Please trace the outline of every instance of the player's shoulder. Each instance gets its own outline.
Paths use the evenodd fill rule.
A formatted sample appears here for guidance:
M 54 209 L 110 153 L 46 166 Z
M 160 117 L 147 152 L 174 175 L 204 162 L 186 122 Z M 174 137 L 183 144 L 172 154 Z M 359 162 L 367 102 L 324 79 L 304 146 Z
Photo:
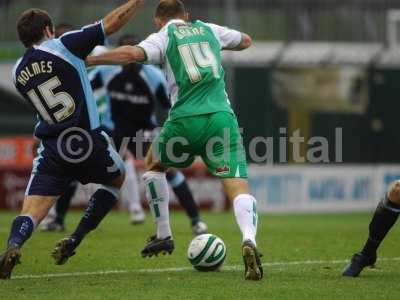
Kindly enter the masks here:
M 199 25 L 206 25 L 204 26 L 215 25 L 212 23 L 208 22 L 198 19 L 196 20 L 192 23 Z
M 104 78 L 108 78 L 115 77 L 115 76 L 123 71 L 123 67 L 119 65 L 105 65 L 103 66 L 99 66 L 98 65 L 97 70 Z
M 35 50 L 37 50 L 37 46 L 35 46 L 31 48 L 28 48 L 24 54 L 24 55 L 17 59 L 12 69 L 12 77 L 14 84 L 16 84 L 17 74 L 21 73 L 22 72 L 26 72 L 28 71 L 24 70 L 29 64 L 36 61 L 41 58 L 43 58 L 43 53 L 39 53 Z
M 142 71 L 148 74 L 152 74 L 152 76 L 163 77 L 163 74 L 161 70 L 157 67 L 153 65 L 142 65 Z
M 38 46 L 35 46 L 35 49 L 43 51 L 57 56 L 63 58 L 67 60 L 65 56 L 68 56 L 69 52 L 68 50 L 63 44 L 59 38 L 55 38 L 43 42 L 43 43 Z
M 220 36 L 224 34 L 224 33 L 228 28 L 225 26 L 220 25 L 218 24 L 207 22 L 205 22 L 201 20 L 198 20 L 194 23 L 198 26 L 207 28 L 211 33 L 219 39 Z
M 166 28 L 164 26 L 164 28 L 157 32 L 151 34 L 137 46 L 141 47 L 140 48 L 144 49 L 147 55 L 151 54 L 151 52 L 155 52 L 157 57 L 161 54 L 157 52 L 160 51 L 164 53 L 167 47 L 168 43 L 168 32 Z
M 212 28 L 218 28 L 223 27 L 219 25 L 214 23 L 204 21 L 200 20 L 197 20 L 193 23 L 200 26 L 204 26 Z
M 85 62 L 79 57 L 73 54 L 63 43 L 60 38 L 53 38 L 55 39 L 51 39 L 44 42 L 40 45 L 35 47 L 36 50 L 40 50 L 46 52 L 59 58 L 66 62 L 75 67 L 79 65 L 80 67 L 80 65 Z
M 227 27 L 222 25 L 217 24 L 208 22 L 204 22 L 199 20 L 198 22 L 204 26 L 208 27 L 209 28 L 215 33 L 219 33 L 227 29 Z
M 166 83 L 165 75 L 164 74 L 161 69 L 153 65 L 142 65 L 141 75 L 142 74 L 143 74 L 152 82 L 165 85 Z
M 37 49 L 44 48 L 52 48 L 50 49 L 65 48 L 62 43 L 60 39 L 58 38 L 53 38 L 55 39 L 50 39 L 45 41 L 40 45 L 36 47 Z
M 98 65 L 100 66 L 93 67 L 89 69 L 88 68 L 88 73 L 91 74 L 105 74 L 122 70 L 122 66 L 112 65 Z
M 155 32 L 149 35 L 148 38 L 149 39 L 156 39 L 161 41 L 166 39 L 168 38 L 169 26 L 168 24 L 165 26 L 157 32 Z
M 150 88 L 153 94 L 155 94 L 157 90 L 160 86 L 164 87 L 164 89 L 166 89 L 168 84 L 167 84 L 164 73 L 157 67 L 153 65 L 142 65 L 142 68 L 140 72 L 140 75 L 144 80 Z
M 22 63 L 23 59 L 24 61 L 24 56 L 23 56 L 19 58 L 18 58 L 14 64 L 13 66 L 13 70 L 17 69 Z
M 84 26 L 79 29 L 67 31 L 58 38 L 62 41 L 67 40 L 72 37 L 73 38 L 82 38 L 85 36 L 81 35 L 88 31 L 92 32 L 101 33 L 105 39 L 107 38 L 104 27 L 104 24 L 102 20 L 97 22 L 90 24 Z
M 123 68 L 122 66 L 112 65 L 108 65 L 110 66 L 98 66 L 88 70 L 88 76 L 90 81 L 94 80 L 97 76 L 100 76 L 103 81 L 105 85 L 108 85 L 116 76 L 122 72 Z
M 23 65 L 24 56 L 22 57 L 21 57 L 17 60 L 12 69 L 12 78 L 15 85 L 16 82 L 16 77 L 17 77 L 16 75 Z

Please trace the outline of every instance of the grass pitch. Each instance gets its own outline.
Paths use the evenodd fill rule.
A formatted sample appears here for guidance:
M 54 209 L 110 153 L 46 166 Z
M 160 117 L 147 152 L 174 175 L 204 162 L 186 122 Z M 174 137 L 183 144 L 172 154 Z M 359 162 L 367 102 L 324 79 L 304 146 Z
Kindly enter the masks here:
M 186 258 L 187 246 L 192 238 L 188 220 L 183 213 L 172 213 L 172 221 L 176 244 L 176 249 L 172 256 L 144 259 L 139 255 L 147 237 L 153 232 L 153 223 L 149 217 L 144 225 L 134 226 L 128 224 L 128 214 L 115 212 L 108 216 L 99 229 L 85 240 L 74 257 L 64 266 L 55 266 L 50 255 L 56 241 L 67 234 L 42 233 L 37 232 L 23 250 L 22 265 L 16 267 L 13 280 L 0 283 L 0 299 L 192 299 L 364 299 L 400 299 L 398 280 L 400 276 L 400 257 L 399 228 L 395 228 L 384 243 L 379 256 L 384 259 L 379 261 L 377 269 L 364 271 L 360 278 L 352 279 L 341 277 L 341 272 L 349 257 L 362 246 L 371 214 L 291 215 L 261 215 L 258 239 L 259 247 L 264 254 L 265 278 L 260 282 L 244 281 L 240 251 L 241 237 L 232 214 L 203 214 L 211 232 L 218 235 L 225 241 L 228 253 L 224 268 L 220 272 L 202 273 L 193 270 Z M 6 239 L 13 214 L 0 212 L 0 240 Z M 68 217 L 67 228 L 70 232 L 79 219 L 81 213 L 73 213 Z

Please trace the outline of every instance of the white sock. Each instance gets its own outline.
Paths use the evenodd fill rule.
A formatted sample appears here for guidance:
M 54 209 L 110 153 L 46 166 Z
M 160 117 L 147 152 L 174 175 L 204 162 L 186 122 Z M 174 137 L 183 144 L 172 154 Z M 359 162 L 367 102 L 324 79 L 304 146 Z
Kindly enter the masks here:
M 140 197 L 138 180 L 136 172 L 136 169 L 134 165 L 134 161 L 131 159 L 127 159 L 125 162 L 126 174 L 126 178 L 122 187 L 121 192 L 122 203 L 126 203 L 130 212 L 139 211 L 143 211 L 142 206 L 140 201 Z
M 173 235 L 172 234 L 169 222 L 169 199 L 170 197 L 169 192 L 168 185 L 165 173 L 157 172 L 146 172 L 143 176 L 146 188 L 146 197 L 147 199 L 157 226 L 157 238 L 163 239 Z
M 243 235 L 243 241 L 248 240 L 252 241 L 256 246 L 256 238 L 258 217 L 256 207 L 257 202 L 255 198 L 248 194 L 241 194 L 235 198 L 233 203 L 236 220 Z

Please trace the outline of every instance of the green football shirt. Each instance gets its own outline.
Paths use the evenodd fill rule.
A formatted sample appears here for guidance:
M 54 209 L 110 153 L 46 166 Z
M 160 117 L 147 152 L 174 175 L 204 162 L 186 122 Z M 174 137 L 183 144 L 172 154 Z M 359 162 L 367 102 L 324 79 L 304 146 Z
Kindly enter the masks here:
M 213 24 L 198 21 L 191 23 L 180 20 L 172 20 L 157 33 L 151 35 L 139 45 L 145 52 L 147 56 L 147 63 L 162 65 L 170 90 L 172 106 L 170 113 L 170 120 L 191 116 L 207 114 L 224 111 L 233 113 L 225 87 L 224 72 L 222 65 L 221 52 L 224 48 L 233 48 L 241 43 L 241 32 Z

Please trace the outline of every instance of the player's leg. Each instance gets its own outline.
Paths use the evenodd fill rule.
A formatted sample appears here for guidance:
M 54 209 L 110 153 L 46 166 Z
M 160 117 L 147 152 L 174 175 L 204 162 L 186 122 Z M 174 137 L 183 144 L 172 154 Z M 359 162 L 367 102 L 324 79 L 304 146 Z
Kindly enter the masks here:
M 245 278 L 252 280 L 260 280 L 263 276 L 263 270 L 260 259 L 260 255 L 257 249 L 256 237 L 258 220 L 257 207 L 257 201 L 249 192 L 247 180 L 243 178 L 224 178 L 222 180 L 225 192 L 233 205 L 236 221 L 242 233 L 242 238 L 243 242 L 242 247 L 242 254 L 245 266 Z
M 125 159 L 126 178 L 121 190 L 121 196 L 123 203 L 127 203 L 131 218 L 131 224 L 142 224 L 145 220 L 145 215 L 141 203 L 138 181 L 136 170 L 136 168 L 134 164 L 134 160 L 131 158 Z
M 55 208 L 56 214 L 55 219 L 55 223 L 60 225 L 60 226 L 64 227 L 65 218 L 68 211 L 71 205 L 71 202 L 76 193 L 78 187 L 78 183 L 77 181 L 73 181 L 69 186 L 66 192 L 57 200 Z
M 346 268 L 343 273 L 344 276 L 353 277 L 357 277 L 365 267 L 374 265 L 377 258 L 377 250 L 387 234 L 397 221 L 400 213 L 400 181 L 394 181 L 389 188 L 383 199 L 379 202 L 369 226 L 369 236 L 361 252 L 354 255 L 350 263 Z
M 110 183 L 102 186 L 94 193 L 90 199 L 85 213 L 77 227 L 71 236 L 79 245 L 87 234 L 96 229 L 101 222 L 104 218 L 111 210 L 115 205 L 117 201 L 119 195 L 119 191 L 125 179 L 124 173 Z
M 24 200 L 23 207 L 20 215 L 15 218 L 12 223 L 10 232 L 7 243 L 7 248 L 0 258 L 0 279 L 9 279 L 14 266 L 20 263 L 21 249 L 25 242 L 31 237 L 33 232 L 36 227 L 46 216 L 57 198 L 52 196 L 27 196 Z
M 146 173 L 142 176 L 145 184 L 146 196 L 153 217 L 157 228 L 157 233 L 153 236 L 150 237 L 147 244 L 141 253 L 142 257 L 150 257 L 159 253 L 165 253 L 167 252 L 171 254 L 174 249 L 174 245 L 172 235 L 169 219 L 169 204 L 170 198 L 167 180 L 165 173 L 167 169 L 158 161 L 154 160 L 152 147 L 150 147 L 145 160 Z
M 0 278 L 5 279 L 9 278 L 14 267 L 19 262 L 21 254 L 20 249 L 31 236 L 34 230 L 47 215 L 50 209 L 58 198 L 67 187 L 71 180 L 63 173 L 59 163 L 56 158 L 52 155 L 51 144 L 46 142 L 46 146 L 42 143 L 38 151 L 38 155 L 33 162 L 33 166 L 32 173 L 26 191 L 22 210 L 20 215 L 14 219 L 11 228 L 6 251 L 0 258 Z
M 78 187 L 78 181 L 72 181 L 64 193 L 59 198 L 56 202 L 54 209 L 54 216 L 51 215 L 51 211 L 43 222 L 40 229 L 43 231 L 52 232 L 65 232 L 65 218 L 68 211 L 70 207 L 72 199 L 74 196 Z M 48 217 L 50 219 L 47 221 Z
M 171 169 L 166 172 L 167 179 L 173 190 L 180 204 L 184 209 L 191 221 L 191 223 L 193 234 L 198 235 L 207 233 L 208 228 L 206 224 L 201 220 L 198 207 L 194 200 L 192 192 L 183 173 L 174 169 Z
M 168 167 L 183 168 L 187 167 L 193 162 L 194 158 L 189 155 L 185 158 L 185 153 L 189 153 L 181 143 L 175 143 L 175 138 L 180 138 L 185 136 L 179 132 L 179 124 L 176 122 L 167 121 L 164 126 L 163 130 L 154 142 L 147 153 L 145 161 L 146 172 L 143 176 L 146 190 L 146 197 L 154 219 L 157 226 L 157 234 L 150 238 L 148 243 L 141 253 L 143 257 L 155 255 L 161 252 L 166 252 L 171 253 L 174 248 L 172 233 L 169 220 L 169 202 L 170 198 L 167 180 L 166 173 Z
M 56 264 L 61 265 L 65 264 L 71 256 L 75 255 L 75 250 L 89 233 L 96 229 L 101 222 L 116 204 L 119 194 L 120 189 L 125 179 L 124 173 L 112 182 L 99 188 L 91 197 L 89 200 L 87 208 L 84 215 L 74 231 L 70 236 L 58 242 L 52 254 Z
M 90 182 L 103 184 L 92 196 L 89 200 L 87 208 L 84 215 L 73 233 L 68 237 L 57 243 L 52 255 L 56 264 L 60 265 L 65 264 L 70 257 L 74 255 L 76 249 L 87 235 L 98 227 L 101 222 L 116 204 L 120 191 L 125 179 L 125 174 L 124 163 L 117 153 L 110 145 L 108 136 L 104 132 L 99 136 L 95 134 L 92 136 L 93 140 L 93 144 L 97 146 L 94 152 L 82 166 L 77 165 L 74 169 L 88 169 L 87 173 L 76 177 L 81 183 L 86 184 Z
M 209 135 L 207 139 L 206 151 L 202 153 L 202 157 L 211 172 L 222 180 L 225 192 L 228 198 L 233 205 L 235 217 L 238 225 L 242 233 L 243 242 L 242 247 L 242 253 L 245 266 L 245 278 L 252 280 L 260 280 L 263 276 L 263 270 L 257 246 L 256 240 L 258 216 L 257 213 L 257 200 L 250 194 L 247 179 L 247 165 L 245 152 L 236 117 L 228 113 L 217 113 L 210 116 L 209 125 Z
M 247 180 L 243 178 L 223 178 L 222 181 L 226 195 L 233 205 L 235 217 L 243 236 L 243 241 L 247 241 L 250 240 L 256 246 L 257 222 L 258 218 L 256 209 L 257 205 L 256 199 L 250 194 L 248 186 Z
M 136 157 L 136 143 L 131 141 L 127 144 L 125 144 L 124 136 L 130 136 L 127 134 L 125 135 L 115 130 L 113 134 L 113 140 L 115 144 L 116 149 L 121 155 L 125 162 L 126 178 L 121 190 L 121 199 L 123 203 L 128 205 L 128 208 L 130 215 L 131 224 L 142 224 L 145 220 L 145 215 L 141 203 L 139 184 L 137 176 L 137 173 L 133 157 Z

